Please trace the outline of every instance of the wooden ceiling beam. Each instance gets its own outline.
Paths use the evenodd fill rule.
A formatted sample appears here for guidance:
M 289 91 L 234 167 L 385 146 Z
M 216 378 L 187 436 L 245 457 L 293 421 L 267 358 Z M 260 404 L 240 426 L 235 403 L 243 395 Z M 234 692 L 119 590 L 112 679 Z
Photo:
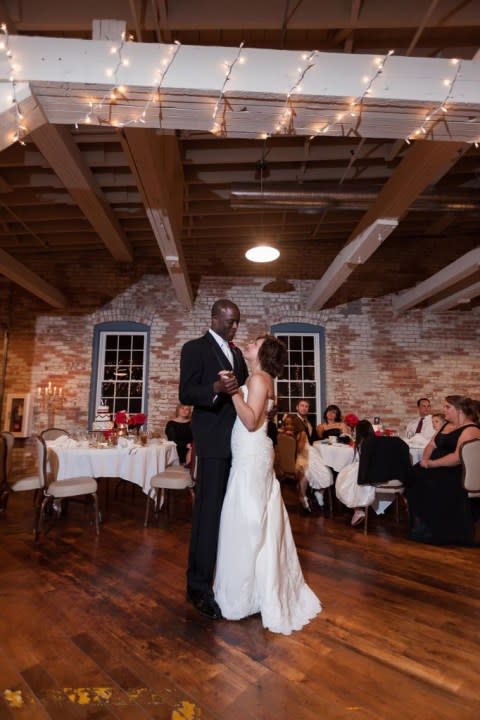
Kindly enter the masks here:
M 422 141 L 418 141 L 411 147 L 369 208 L 348 239 L 346 248 L 365 232 L 383 219 L 391 219 L 399 221 L 426 187 L 447 172 L 468 149 L 466 143 Z M 320 309 L 348 278 L 350 273 L 345 272 L 339 276 L 339 283 L 333 277 L 337 269 L 333 262 L 327 272 L 314 286 L 307 301 L 307 309 Z M 325 279 L 329 277 L 328 290 L 325 290 Z M 379 234 L 382 243 L 389 233 L 384 235 Z
M 64 308 L 67 304 L 67 299 L 63 293 L 48 283 L 10 255 L 0 248 L 0 273 L 18 285 L 22 287 L 48 304 L 57 308 Z
M 124 128 L 121 134 L 122 147 L 127 156 L 132 172 L 136 178 L 139 190 L 154 234 L 161 252 L 179 302 L 190 310 L 193 306 L 193 294 L 182 249 L 181 237 L 183 209 L 183 171 L 177 137 L 173 134 L 158 134 L 155 130 L 139 128 Z
M 31 137 L 56 174 L 60 179 L 71 196 L 81 209 L 111 254 L 117 261 L 130 263 L 134 259 L 130 246 L 114 213 L 104 196 L 102 191 L 93 174 L 86 164 L 68 129 L 47 124 L 38 128 L 31 133 Z

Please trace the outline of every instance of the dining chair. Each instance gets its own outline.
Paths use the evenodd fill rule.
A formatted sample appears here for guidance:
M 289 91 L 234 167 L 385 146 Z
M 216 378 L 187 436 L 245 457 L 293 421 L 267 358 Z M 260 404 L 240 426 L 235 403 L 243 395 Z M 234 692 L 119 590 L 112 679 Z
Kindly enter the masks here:
M 5 431 L 0 434 L 0 511 L 5 511 L 7 508 L 8 500 L 11 493 L 29 491 L 33 491 L 33 501 L 35 508 L 34 528 L 36 527 L 39 496 L 40 491 L 42 487 L 42 480 L 39 473 L 18 478 L 14 480 L 11 473 L 12 463 L 12 453 L 14 441 L 14 436 L 10 433 Z
M 372 485 L 375 489 L 375 495 L 391 495 L 395 504 L 395 519 L 399 524 L 400 499 L 403 494 L 405 484 L 409 476 L 411 465 L 409 446 L 400 437 L 382 436 L 374 436 L 364 440 L 360 448 L 358 478 L 359 485 Z M 364 526 L 364 534 L 368 534 L 368 519 L 370 506 L 366 505 L 365 509 Z
M 151 491 L 147 494 L 144 527 L 148 526 L 150 502 L 153 500 L 155 515 L 158 515 L 168 497 L 168 492 L 172 490 L 180 490 L 189 489 L 193 500 L 194 496 L 194 481 L 191 468 L 183 466 L 175 466 L 171 465 L 161 472 L 154 475 L 151 479 L 150 483 Z
M 462 477 L 463 485 L 470 498 L 480 495 L 480 439 L 474 439 L 464 443 L 460 450 L 460 456 L 462 464 Z
M 478 499 L 480 495 L 480 439 L 474 439 L 464 443 L 460 450 L 460 457 L 462 465 L 462 481 L 464 489 L 467 491 L 471 506 L 473 526 L 473 541 L 474 545 L 480 544 L 480 510 L 478 506 Z
M 59 437 L 64 436 L 70 437 L 70 433 L 65 429 L 53 427 L 49 427 L 41 432 L 40 435 L 45 441 L 50 441 L 55 440 Z
M 7 466 L 7 442 L 2 433 L 0 436 L 0 512 L 4 511 L 6 508 L 8 500 L 9 490 Z
M 99 532 L 99 512 L 97 492 L 97 483 L 94 477 L 82 476 L 67 478 L 57 482 L 56 478 L 58 469 L 57 464 L 57 457 L 55 453 L 51 453 L 50 459 L 51 467 L 51 473 L 47 473 L 47 449 L 45 441 L 42 436 L 36 435 L 35 439 L 37 450 L 38 471 L 43 490 L 43 498 L 37 514 L 34 534 L 37 541 L 43 528 L 44 519 L 48 505 L 55 509 L 55 500 L 61 500 L 91 495 L 93 500 L 95 527 L 97 536 Z
M 296 470 L 295 466 L 296 452 L 296 438 L 285 433 L 279 432 L 277 438 L 277 444 L 274 450 L 274 470 L 278 480 L 282 481 L 288 479 L 296 479 Z
M 1 431 L 0 436 L 2 439 L 2 446 L 0 449 L 0 512 L 6 510 L 7 506 L 10 489 L 11 473 L 13 454 L 13 450 L 15 438 L 11 432 L 5 431 Z

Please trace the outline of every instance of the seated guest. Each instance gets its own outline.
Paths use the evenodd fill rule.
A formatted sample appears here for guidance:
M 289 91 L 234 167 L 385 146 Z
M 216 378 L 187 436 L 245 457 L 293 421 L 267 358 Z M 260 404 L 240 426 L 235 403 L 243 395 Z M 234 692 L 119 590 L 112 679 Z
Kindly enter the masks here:
M 465 441 L 480 438 L 478 405 L 469 398 L 458 395 L 450 395 L 445 398 L 445 423 L 438 433 L 434 436 L 425 449 L 421 460 L 412 470 L 412 478 L 406 490 L 411 526 L 411 538 L 417 541 L 435 544 L 471 544 L 473 536 L 471 509 L 467 493 L 463 488 L 460 450 Z
M 336 480 L 335 489 L 337 498 L 348 508 L 354 508 L 354 513 L 351 520 L 351 526 L 359 525 L 365 517 L 364 507 L 373 503 L 375 496 L 375 488 L 370 485 L 358 485 L 359 455 L 362 444 L 368 437 L 375 437 L 375 433 L 372 425 L 368 420 L 364 419 L 359 421 L 356 427 L 355 440 L 355 457 L 354 462 L 340 470 Z
M 284 415 L 283 422 L 287 416 L 297 418 L 304 425 L 303 429 L 306 433 L 309 444 L 311 444 L 318 439 L 315 428 L 310 421 L 308 416 L 310 408 L 309 401 L 302 399 L 297 402 L 295 409 L 296 413 L 288 413 Z
M 340 409 L 337 405 L 332 404 L 327 407 L 324 412 L 323 417 L 324 422 L 317 426 L 317 434 L 319 439 L 324 439 L 333 436 L 339 436 L 343 434 L 349 434 L 349 429 L 346 424 L 342 420 L 342 415 Z
M 168 439 L 176 443 L 180 464 L 184 465 L 189 464 L 192 445 L 191 412 L 190 406 L 178 404 L 176 408 L 176 413 L 175 417 L 167 422 L 165 429 L 165 434 Z
M 436 412 L 438 413 L 433 413 L 431 416 L 432 420 L 432 424 L 435 433 L 439 432 L 440 430 L 444 425 L 446 421 L 445 420 L 445 415 L 444 413 Z
M 294 437 L 296 441 L 295 471 L 298 496 L 301 509 L 304 514 L 311 514 L 312 508 L 307 493 L 310 484 L 316 490 L 315 496 L 319 505 L 323 505 L 323 489 L 332 484 L 331 472 L 322 462 L 319 456 L 311 452 L 307 434 L 302 422 L 294 415 L 287 415 L 279 432 L 288 434 Z
M 417 400 L 418 416 L 407 424 L 406 429 L 406 437 L 411 438 L 417 434 L 421 435 L 428 441 L 431 439 L 435 431 L 432 424 L 431 407 L 430 400 L 427 398 L 421 398 Z

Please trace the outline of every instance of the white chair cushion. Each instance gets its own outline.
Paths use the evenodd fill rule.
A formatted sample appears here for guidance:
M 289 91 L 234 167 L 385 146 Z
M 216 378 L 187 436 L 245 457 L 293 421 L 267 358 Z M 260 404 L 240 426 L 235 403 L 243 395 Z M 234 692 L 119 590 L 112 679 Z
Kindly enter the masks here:
M 155 488 L 172 489 L 183 489 L 193 487 L 193 482 L 189 471 L 184 468 L 177 467 L 175 468 L 170 468 L 153 476 L 151 480 L 151 487 Z
M 71 478 L 61 481 L 53 481 L 48 487 L 46 494 L 57 498 L 61 498 L 79 495 L 90 494 L 97 491 L 97 483 L 95 479 L 90 477 L 80 477 Z
M 15 492 L 34 490 L 40 489 L 42 486 L 40 478 L 37 476 L 27 476 L 29 477 L 21 478 L 10 485 L 10 489 Z

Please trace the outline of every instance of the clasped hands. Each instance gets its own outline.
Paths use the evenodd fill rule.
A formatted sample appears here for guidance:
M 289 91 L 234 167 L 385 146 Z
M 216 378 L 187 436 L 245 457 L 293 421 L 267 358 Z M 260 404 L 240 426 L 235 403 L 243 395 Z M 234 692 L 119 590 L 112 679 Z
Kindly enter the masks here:
M 218 373 L 219 379 L 214 384 L 214 392 L 218 394 L 219 393 L 223 393 L 233 395 L 237 392 L 239 387 L 237 379 L 233 371 L 227 370 L 223 370 Z

